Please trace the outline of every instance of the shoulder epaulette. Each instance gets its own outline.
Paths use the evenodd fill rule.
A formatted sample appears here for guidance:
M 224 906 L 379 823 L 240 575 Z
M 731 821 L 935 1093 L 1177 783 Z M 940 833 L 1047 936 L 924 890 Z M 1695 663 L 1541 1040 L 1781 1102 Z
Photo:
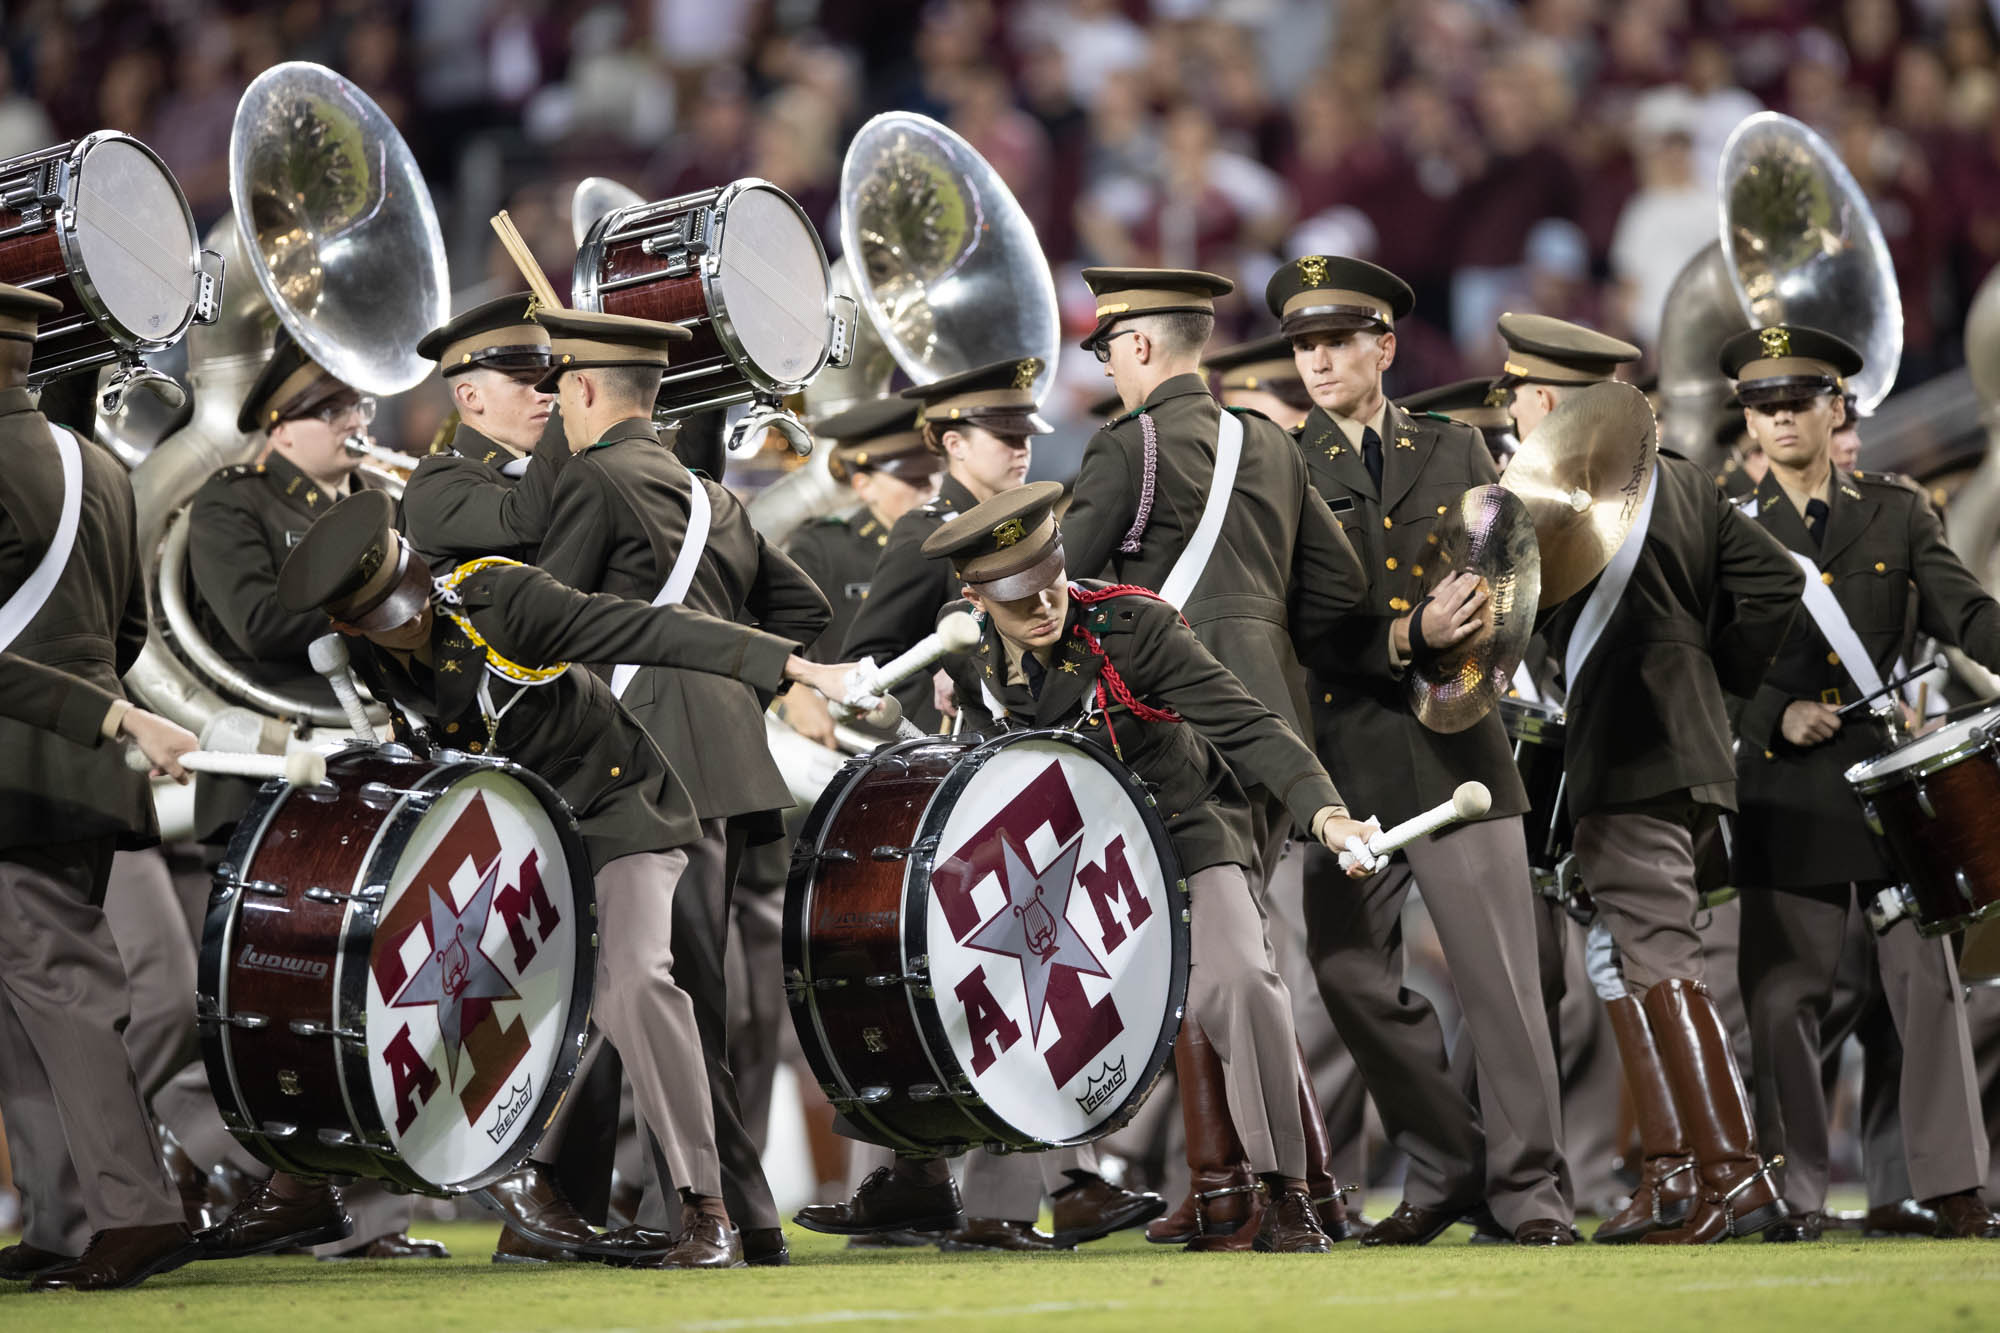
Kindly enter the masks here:
M 1240 416 L 1253 417 L 1266 420 L 1273 420 L 1268 415 L 1257 409 L 1246 406 L 1224 404 L 1224 409 Z
M 267 467 L 262 463 L 249 463 L 245 462 L 228 466 L 220 470 L 216 475 L 222 479 L 234 481 L 242 478 L 259 476 L 265 473 Z
M 1928 492 L 1914 479 L 1902 473 L 1880 471 L 1867 473 L 1858 470 L 1849 474 L 1854 481 L 1868 485 L 1887 488 L 1925 497 Z
M 834 527 L 845 527 L 849 525 L 849 519 L 847 515 L 840 513 L 835 513 L 821 516 L 814 520 L 813 526 Z
M 1445 414 L 1431 410 L 1425 410 L 1415 414 L 1422 417 L 1454 424 L 1462 424 Z

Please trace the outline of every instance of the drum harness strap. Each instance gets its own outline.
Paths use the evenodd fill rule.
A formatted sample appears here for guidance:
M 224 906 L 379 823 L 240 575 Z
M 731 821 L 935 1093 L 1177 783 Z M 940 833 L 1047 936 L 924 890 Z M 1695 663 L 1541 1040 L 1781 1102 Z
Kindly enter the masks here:
M 65 428 L 47 422 L 60 466 L 64 486 L 56 530 L 40 561 L 12 596 L 0 603 L 0 649 L 5 649 L 41 612 L 69 562 L 79 525 L 83 493 L 82 454 L 76 437 Z
M 490 556 L 471 560 L 433 581 L 436 606 L 485 654 L 486 670 L 478 682 L 477 697 L 488 732 L 487 745 L 489 752 L 496 748 L 498 728 L 503 717 L 527 692 L 526 687 L 544 685 L 564 674 L 572 664 L 564 662 L 545 667 L 531 667 L 513 662 L 500 654 L 477 632 L 469 618 L 459 609 L 463 602 L 457 587 L 470 575 L 490 567 L 516 565 L 523 563 L 502 557 Z M 489 681 L 496 676 L 520 687 L 497 709 L 493 703 Z

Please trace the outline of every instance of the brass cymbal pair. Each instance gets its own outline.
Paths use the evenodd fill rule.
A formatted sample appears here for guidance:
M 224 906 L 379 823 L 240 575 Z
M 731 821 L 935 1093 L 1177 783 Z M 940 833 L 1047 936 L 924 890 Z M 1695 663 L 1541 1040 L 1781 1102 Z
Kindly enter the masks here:
M 1406 673 L 1406 688 L 1416 717 L 1433 730 L 1450 734 L 1473 726 L 1506 692 L 1533 632 L 1538 610 L 1575 596 L 1601 574 L 1633 528 L 1653 481 L 1658 433 L 1650 407 L 1636 387 L 1613 380 L 1572 391 L 1523 441 L 1499 484 L 1469 489 L 1439 527 L 1439 552 L 1430 588 L 1463 569 L 1478 573 L 1487 596 L 1480 629 L 1461 644 Z

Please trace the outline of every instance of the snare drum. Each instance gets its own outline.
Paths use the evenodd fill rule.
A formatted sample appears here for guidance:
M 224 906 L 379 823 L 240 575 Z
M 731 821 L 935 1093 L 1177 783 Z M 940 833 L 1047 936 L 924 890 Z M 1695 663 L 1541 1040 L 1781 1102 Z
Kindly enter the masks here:
M 198 1007 L 205 1063 L 225 1124 L 259 1159 L 287 1172 L 371 1177 L 433 1195 L 478 1189 L 517 1168 L 534 1147 L 574 1075 L 585 1033 L 595 962 L 593 878 L 573 816 L 547 783 L 515 765 L 447 755 L 441 763 L 398 757 L 394 748 L 353 747 L 329 759 L 327 781 L 314 790 L 266 783 L 241 822 L 214 882 L 200 960 Z
M 1141 782 L 1102 749 L 1066 731 L 1030 731 L 984 741 L 926 737 L 893 745 L 849 762 L 814 806 L 794 852 L 787 892 L 783 941 L 787 992 L 798 1038 L 826 1094 L 859 1137 L 908 1152 L 954 1152 L 976 1144 L 1031 1150 L 1085 1142 L 1115 1130 L 1136 1111 L 1168 1059 L 1186 999 L 1189 901 L 1166 830 Z
M 1847 770 L 1845 777 L 1859 800 L 1870 829 L 1881 839 L 1891 862 L 1906 877 L 1901 895 L 1921 934 L 1935 936 L 1957 931 L 2000 910 L 2000 760 L 1995 744 L 2000 738 L 2000 706 L 1947 725 Z
M 35 387 L 64 374 L 114 361 L 136 363 L 143 354 L 172 346 L 195 321 L 212 322 L 218 309 L 222 274 L 220 256 L 200 248 L 191 212 L 174 176 L 154 152 L 125 133 L 104 131 L 0 163 L 0 281 L 36 290 L 63 302 L 62 312 L 41 320 L 28 380 Z
M 849 321 L 838 319 L 827 260 L 817 233 L 799 205 L 781 189 L 759 179 L 742 179 L 727 186 L 663 201 L 616 209 L 594 222 L 579 249 L 573 275 L 573 303 L 577 308 L 682 324 L 693 334 L 693 342 L 675 347 L 658 402 L 659 411 L 681 414 L 758 399 L 775 400 L 803 389 L 836 353 Z
M 1531 806 L 1523 818 L 1530 864 L 1539 879 L 1544 872 L 1552 874 L 1571 850 L 1572 828 L 1566 805 L 1566 782 L 1564 766 L 1565 718 L 1561 709 L 1516 698 L 1500 698 L 1498 705 Z

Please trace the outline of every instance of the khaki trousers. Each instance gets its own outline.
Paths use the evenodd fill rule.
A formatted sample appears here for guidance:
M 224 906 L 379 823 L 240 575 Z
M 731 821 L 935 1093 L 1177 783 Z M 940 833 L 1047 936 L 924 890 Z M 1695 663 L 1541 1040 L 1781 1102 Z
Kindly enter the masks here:
M 1308 940 L 1320 995 L 1359 1068 L 1392 1143 L 1409 1157 L 1404 1200 L 1428 1209 L 1464 1209 L 1485 1198 L 1500 1222 L 1511 1230 L 1532 1219 L 1570 1220 L 1565 1197 L 1557 1067 L 1541 991 L 1533 890 L 1520 818 L 1508 817 L 1458 826 L 1405 848 L 1404 859 L 1365 881 L 1348 880 L 1325 849 L 1309 849 L 1304 898 Z M 1476 1112 L 1449 1069 L 1440 1021 L 1427 999 L 1405 987 L 1401 916 L 1413 881 L 1420 889 L 1449 964 L 1475 1059 L 1482 1106 Z
M 1648 813 L 1613 812 L 1586 815 L 1575 824 L 1575 851 L 1582 876 L 1617 947 L 1627 988 L 1640 999 L 1656 982 L 1674 978 L 1704 980 L 1704 943 L 1695 926 L 1698 898 L 1695 875 L 1694 838 L 1689 822 Z
M 1796 1211 L 1819 1211 L 1825 1204 L 1828 1164 L 1828 1116 L 1822 1081 L 1822 1031 L 1847 930 L 1879 885 L 1840 884 L 1807 889 L 1748 889 L 1743 895 L 1741 974 L 1753 1045 L 1751 1072 L 1763 1149 L 1768 1154 L 1784 1153 L 1783 1194 Z M 1922 938 L 1907 918 L 1876 939 L 1875 957 L 1885 997 L 1903 1045 L 1900 1105 L 1911 1190 L 1919 1200 L 1983 1186 L 1990 1159 L 1962 994 L 1947 940 Z
M 122 1036 L 130 1012 L 125 969 L 101 907 L 113 852 L 108 839 L 64 846 L 29 849 L 33 862 L 0 860 L 0 1113 L 11 1135 L 26 1133 L 33 1152 L 17 1151 L 12 1159 L 24 1193 L 41 1189 L 35 1174 L 66 1145 L 77 1176 L 76 1190 L 90 1231 L 182 1222 L 182 1205 L 168 1177 Z
M 1002 1219 L 1032 1223 L 1038 1219 L 1043 1199 L 1074 1183 L 1068 1172 L 1098 1175 L 1098 1157 L 1094 1145 L 1087 1145 L 1038 1153 L 995 1154 L 976 1149 L 965 1154 L 961 1187 L 962 1205 L 968 1218 Z

